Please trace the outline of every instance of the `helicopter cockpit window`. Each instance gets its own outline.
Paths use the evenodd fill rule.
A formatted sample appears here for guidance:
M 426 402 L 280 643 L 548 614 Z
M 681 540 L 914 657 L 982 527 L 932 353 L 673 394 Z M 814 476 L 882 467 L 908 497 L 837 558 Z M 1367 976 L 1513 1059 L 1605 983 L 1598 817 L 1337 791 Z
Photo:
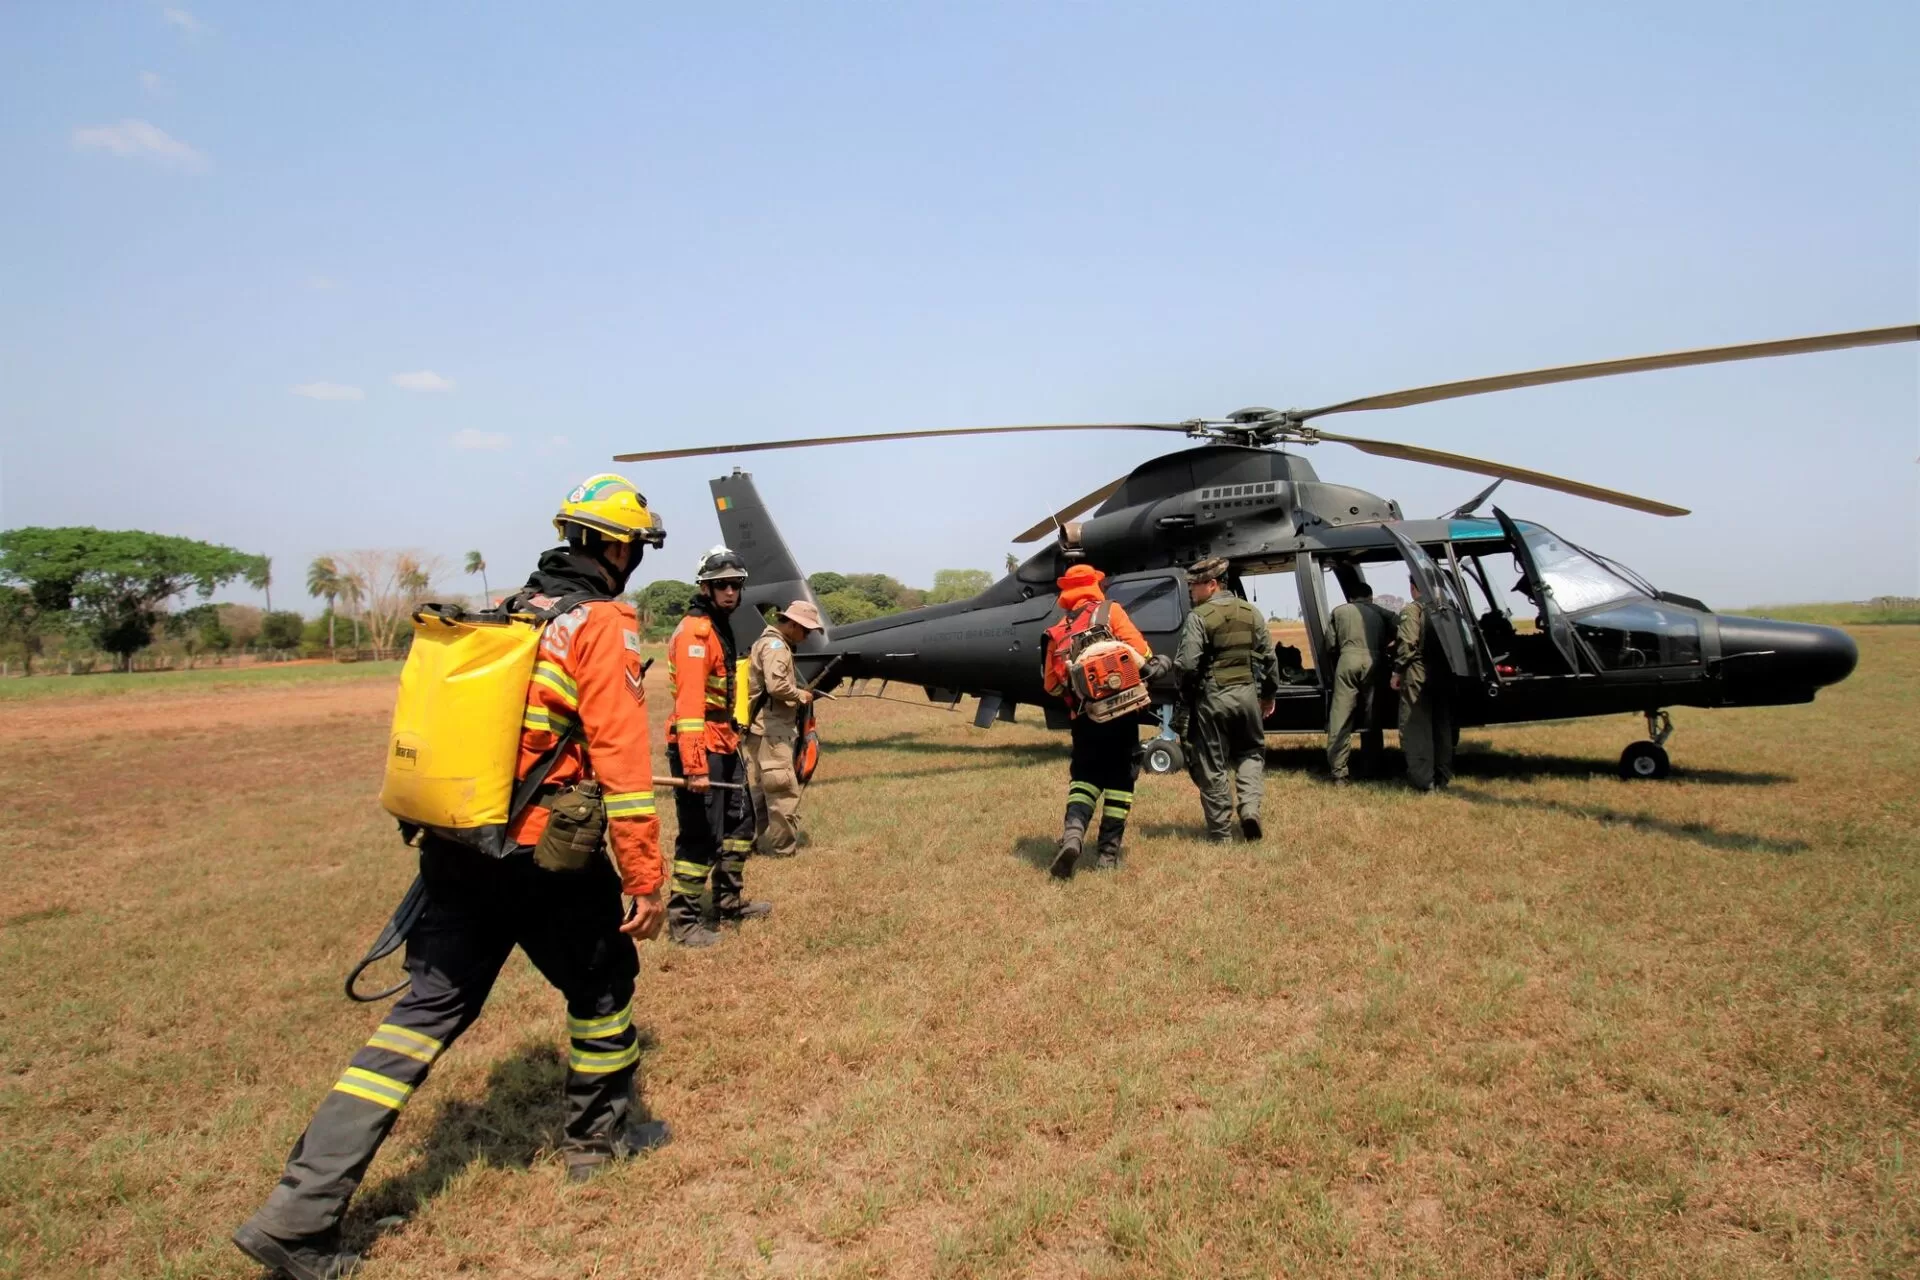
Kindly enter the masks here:
M 1538 525 L 1527 525 L 1522 532 L 1537 567 L 1551 589 L 1554 601 L 1563 614 L 1575 613 L 1623 599 L 1644 598 L 1639 589 L 1578 548 Z
M 1575 619 L 1574 626 L 1580 637 L 1588 644 L 1604 668 L 1611 670 L 1692 665 L 1701 661 L 1699 621 L 1693 614 L 1647 602 L 1623 604 Z
M 1117 583 L 1110 586 L 1107 593 L 1109 598 L 1120 604 L 1141 632 L 1160 633 L 1175 631 L 1181 626 L 1182 620 L 1176 597 L 1176 582 L 1171 576 Z

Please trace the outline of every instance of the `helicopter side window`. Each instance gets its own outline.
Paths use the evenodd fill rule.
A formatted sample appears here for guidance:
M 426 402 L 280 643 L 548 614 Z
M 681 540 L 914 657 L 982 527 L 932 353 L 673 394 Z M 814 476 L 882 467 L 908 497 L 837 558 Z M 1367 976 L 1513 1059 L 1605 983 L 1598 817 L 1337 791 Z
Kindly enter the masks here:
M 1607 670 L 1694 665 L 1701 661 L 1699 621 L 1693 614 L 1648 603 L 1633 603 L 1610 608 L 1574 620 L 1575 630 Z
M 1527 525 L 1522 535 L 1542 576 L 1551 590 L 1554 603 L 1564 615 L 1643 595 L 1639 589 L 1576 547 L 1538 525 Z
M 1138 628 L 1144 633 L 1165 633 L 1180 629 L 1182 619 L 1176 598 L 1176 583 L 1173 577 L 1162 577 L 1114 584 L 1108 592 L 1109 598 L 1120 604 Z

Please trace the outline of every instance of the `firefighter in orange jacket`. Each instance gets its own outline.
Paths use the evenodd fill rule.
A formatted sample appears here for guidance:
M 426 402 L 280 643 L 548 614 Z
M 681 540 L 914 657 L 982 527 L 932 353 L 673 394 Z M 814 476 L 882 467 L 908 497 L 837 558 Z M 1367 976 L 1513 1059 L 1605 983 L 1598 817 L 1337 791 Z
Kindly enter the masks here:
M 426 906 L 405 940 L 410 985 L 329 1092 L 290 1155 L 283 1176 L 262 1209 L 236 1231 L 233 1240 L 250 1258 L 301 1280 L 328 1280 L 349 1273 L 357 1259 L 339 1249 L 338 1223 L 377 1149 L 435 1062 L 478 1017 L 494 981 L 516 944 L 565 998 L 570 1051 L 562 1155 L 573 1180 L 668 1140 L 664 1122 L 631 1123 L 639 1048 L 630 1002 L 638 966 L 635 945 L 661 929 L 663 876 L 635 611 L 618 598 L 647 545 L 661 546 L 665 532 L 634 487 L 619 476 L 599 474 L 571 492 L 554 520 L 567 545 L 545 553 L 508 612 L 557 610 L 545 629 L 526 699 L 516 777 L 525 778 L 553 756 L 544 783 L 508 829 L 515 849 L 502 858 L 430 833 L 419 844 Z M 596 793 L 603 802 L 612 863 L 588 836 L 559 861 L 542 837 L 562 801 L 592 803 Z M 634 898 L 623 917 L 622 892 Z
M 1118 865 L 1138 769 L 1139 729 L 1130 715 L 1099 724 L 1081 712 L 1072 693 L 1067 664 L 1072 638 L 1091 623 L 1099 605 L 1107 603 L 1107 624 L 1115 639 L 1131 647 L 1144 662 L 1153 656 L 1145 639 L 1118 602 L 1107 602 L 1101 587 L 1105 575 L 1090 565 L 1073 565 L 1057 582 L 1062 616 L 1045 632 L 1043 646 L 1043 679 L 1047 693 L 1067 701 L 1072 741 L 1069 788 L 1062 837 L 1049 871 L 1056 879 L 1072 877 L 1096 808 L 1101 810 L 1096 867 L 1110 870 Z
M 711 882 L 713 923 L 732 924 L 770 914 L 773 905 L 743 898 L 743 869 L 754 842 L 754 821 L 735 713 L 742 678 L 731 621 L 747 577 L 745 561 L 725 546 L 716 546 L 701 559 L 696 571 L 697 596 L 671 637 L 668 655 L 673 703 L 667 750 L 670 772 L 687 783 L 674 791 L 678 827 L 667 916 L 670 939 L 684 946 L 706 947 L 719 940 L 702 911 L 701 900 Z

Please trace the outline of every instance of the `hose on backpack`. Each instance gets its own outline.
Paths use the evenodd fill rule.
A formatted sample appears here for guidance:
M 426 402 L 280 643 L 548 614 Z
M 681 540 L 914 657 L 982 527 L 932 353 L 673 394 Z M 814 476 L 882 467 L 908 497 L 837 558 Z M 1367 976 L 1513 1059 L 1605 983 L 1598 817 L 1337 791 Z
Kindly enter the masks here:
M 362 1003 L 378 1002 L 397 994 L 409 985 L 411 979 L 403 976 L 397 984 L 377 993 L 363 994 L 356 989 L 356 982 L 364 971 L 399 948 L 424 911 L 426 900 L 426 889 L 423 878 L 417 875 L 391 917 L 367 952 L 348 974 L 345 983 L 345 993 L 350 1000 Z

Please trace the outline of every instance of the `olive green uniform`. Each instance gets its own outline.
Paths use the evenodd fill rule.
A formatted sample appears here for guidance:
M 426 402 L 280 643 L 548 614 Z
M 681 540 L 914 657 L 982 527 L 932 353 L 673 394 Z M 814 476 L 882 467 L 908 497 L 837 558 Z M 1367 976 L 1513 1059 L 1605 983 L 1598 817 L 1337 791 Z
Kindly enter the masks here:
M 1376 764 L 1379 747 L 1378 713 L 1385 708 L 1377 694 L 1388 669 L 1388 652 L 1396 627 L 1395 614 L 1367 599 L 1345 602 L 1333 610 L 1331 620 L 1336 656 L 1328 730 L 1328 759 L 1331 776 L 1337 781 L 1348 777 L 1352 733 L 1362 733 L 1363 759 L 1370 771 Z
M 1395 640 L 1393 666 L 1400 680 L 1399 729 L 1410 782 L 1418 791 L 1447 786 L 1453 778 L 1452 671 L 1438 644 L 1424 606 L 1416 598 L 1401 609 Z
M 802 842 L 798 812 L 802 791 L 795 769 L 795 741 L 803 687 L 796 678 L 792 649 L 776 627 L 768 626 L 753 644 L 749 655 L 748 694 L 751 719 L 744 744 L 756 828 L 755 851 L 768 856 L 793 856 Z
M 1209 838 L 1229 839 L 1236 806 L 1242 822 L 1259 820 L 1264 778 L 1265 742 L 1261 702 L 1278 696 L 1278 665 L 1266 623 L 1254 606 L 1223 590 L 1195 608 L 1185 622 L 1173 664 L 1191 691 L 1186 750 L 1189 772 L 1199 790 Z

